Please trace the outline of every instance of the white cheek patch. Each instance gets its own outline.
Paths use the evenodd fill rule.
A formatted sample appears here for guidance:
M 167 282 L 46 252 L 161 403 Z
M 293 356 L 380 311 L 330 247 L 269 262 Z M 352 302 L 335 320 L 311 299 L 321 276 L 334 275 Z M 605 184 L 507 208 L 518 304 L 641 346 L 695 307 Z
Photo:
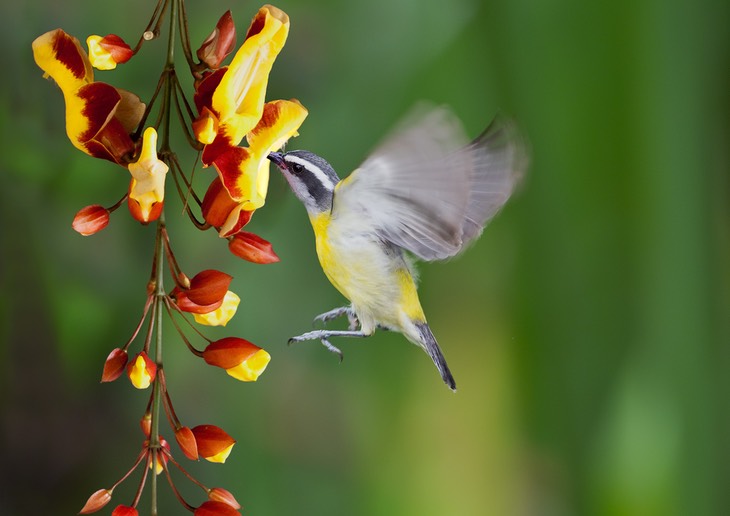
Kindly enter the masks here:
M 307 172 L 316 178 L 321 185 L 329 191 L 333 191 L 335 187 L 335 184 L 332 179 L 313 163 L 305 160 L 293 155 L 287 155 L 285 159 L 286 162 L 299 164 L 304 167 Z

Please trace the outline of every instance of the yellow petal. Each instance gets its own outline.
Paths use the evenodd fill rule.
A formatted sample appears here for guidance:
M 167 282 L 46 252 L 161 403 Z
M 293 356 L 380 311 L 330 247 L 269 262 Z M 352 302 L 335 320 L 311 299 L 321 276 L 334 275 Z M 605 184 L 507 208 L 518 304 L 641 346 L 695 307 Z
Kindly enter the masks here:
M 208 461 L 216 463 L 224 463 L 230 454 L 235 443 L 233 443 L 224 449 L 220 452 L 210 457 L 203 457 Z
M 263 349 L 257 351 L 236 367 L 232 368 L 226 370 L 227 374 L 241 381 L 249 382 L 257 380 L 259 376 L 263 373 L 271 359 L 270 354 Z
M 143 357 L 141 355 L 137 356 L 129 375 L 130 380 L 134 387 L 140 389 L 144 389 L 148 388 L 151 382 L 151 376 L 146 366 L 146 363 Z
M 157 143 L 157 133 L 153 127 L 148 127 L 143 134 L 143 144 L 138 161 L 127 165 L 133 179 L 129 197 L 138 202 L 144 215 L 149 215 L 154 204 L 164 200 L 164 184 L 168 166 L 158 158 L 156 147 Z
M 93 67 L 100 70 L 111 70 L 116 68 L 117 64 L 111 53 L 100 45 L 102 37 L 97 35 L 91 35 L 86 40 L 89 51 L 89 58 Z
M 223 298 L 223 302 L 219 308 L 209 313 L 201 314 L 193 313 L 193 317 L 197 323 L 212 326 L 225 326 L 232 318 L 235 314 L 241 298 L 233 292 L 228 290 Z
M 221 80 L 212 97 L 212 106 L 219 115 L 221 128 L 233 145 L 238 145 L 246 134 L 256 125 L 262 114 L 268 77 L 274 61 L 285 43 L 288 35 L 289 19 L 286 13 L 270 5 L 262 7 L 252 21 L 245 40 Z
M 56 29 L 40 36 L 33 41 L 32 46 L 35 61 L 40 68 L 57 83 L 65 96 L 73 94 L 81 87 L 94 81 L 93 69 L 86 53 L 81 46 L 78 40 L 60 29 Z

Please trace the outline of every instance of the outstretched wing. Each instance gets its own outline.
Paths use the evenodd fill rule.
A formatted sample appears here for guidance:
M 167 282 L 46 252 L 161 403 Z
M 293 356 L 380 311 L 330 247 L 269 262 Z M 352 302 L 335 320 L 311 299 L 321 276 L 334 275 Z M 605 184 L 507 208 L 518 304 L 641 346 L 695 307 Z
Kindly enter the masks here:
M 421 108 L 409 116 L 367 159 L 363 164 L 338 186 L 333 201 L 332 217 L 358 217 L 360 226 L 428 261 L 445 259 L 455 255 L 480 234 L 486 222 L 493 217 L 508 199 L 524 169 L 526 162 L 524 146 L 513 123 L 502 118 L 496 118 L 484 133 L 469 144 L 458 120 L 447 108 Z

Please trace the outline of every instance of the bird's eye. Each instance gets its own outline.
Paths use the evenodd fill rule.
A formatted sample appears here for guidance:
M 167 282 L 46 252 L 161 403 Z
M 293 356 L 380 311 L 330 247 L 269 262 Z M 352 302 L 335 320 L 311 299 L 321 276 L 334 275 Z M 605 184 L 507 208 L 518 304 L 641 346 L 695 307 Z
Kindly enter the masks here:
M 295 174 L 300 174 L 304 169 L 303 165 L 299 163 L 290 163 L 288 169 Z

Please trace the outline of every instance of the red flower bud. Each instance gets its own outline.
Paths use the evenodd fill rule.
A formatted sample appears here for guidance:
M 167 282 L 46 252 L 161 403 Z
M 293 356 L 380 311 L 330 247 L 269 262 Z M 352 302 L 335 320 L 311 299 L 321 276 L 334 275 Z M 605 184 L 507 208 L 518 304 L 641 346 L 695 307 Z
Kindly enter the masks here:
M 122 64 L 128 61 L 134 54 L 134 53 L 130 46 L 120 37 L 113 34 L 108 34 L 99 41 L 99 46 L 101 47 L 111 54 L 112 59 L 118 64 Z
M 225 503 L 235 509 L 240 509 L 241 507 L 233 495 L 228 490 L 221 488 L 216 487 L 209 490 L 208 495 L 209 500 L 213 501 L 217 501 Z
M 227 291 L 232 280 L 232 276 L 217 270 L 204 270 L 193 277 L 190 282 L 190 288 L 187 292 L 187 297 L 193 302 L 199 305 L 210 305 L 222 301 Z
M 209 500 L 205 502 L 194 511 L 193 516 L 240 516 L 240 513 L 233 507 L 223 502 Z
M 206 39 L 197 51 L 198 58 L 210 68 L 215 69 L 219 68 L 222 62 L 235 46 L 236 38 L 236 33 L 235 28 L 230 11 L 226 11 L 219 20 L 214 30 Z
M 110 382 L 115 380 L 120 377 L 123 373 L 127 364 L 128 359 L 128 355 L 126 351 L 116 347 L 108 356 L 105 362 L 101 382 Z
M 233 337 L 227 337 L 211 343 L 206 348 L 203 353 L 204 360 L 210 365 L 223 368 L 231 376 L 242 381 L 256 381 L 266 368 L 271 358 L 265 350 L 244 339 Z
M 106 489 L 100 489 L 91 495 L 84 506 L 78 514 L 90 514 L 96 512 L 104 507 L 110 501 L 112 496 L 112 492 Z
M 250 221 L 253 211 L 242 210 L 242 204 L 233 200 L 227 190 L 224 186 L 219 176 L 217 176 L 211 183 L 204 197 L 201 209 L 205 221 L 212 226 L 219 229 L 220 236 L 225 237 L 235 234 Z
M 254 263 L 263 264 L 279 262 L 279 258 L 273 250 L 272 245 L 267 241 L 255 234 L 243 231 L 240 231 L 232 237 L 229 242 L 229 250 L 235 255 L 243 259 Z
M 90 236 L 102 230 L 108 225 L 110 218 L 109 210 L 99 205 L 91 205 L 83 208 L 76 214 L 72 223 L 72 228 L 83 236 Z
M 134 507 L 119 505 L 113 511 L 111 516 L 138 516 L 138 511 Z
M 175 437 L 178 444 L 186 457 L 192 460 L 198 460 L 198 450 L 195 436 L 190 428 L 186 427 L 182 427 L 175 431 Z
M 199 425 L 192 429 L 197 445 L 198 454 L 207 460 L 221 463 L 225 461 L 230 453 L 232 448 L 236 441 L 232 437 L 219 427 L 212 425 Z

